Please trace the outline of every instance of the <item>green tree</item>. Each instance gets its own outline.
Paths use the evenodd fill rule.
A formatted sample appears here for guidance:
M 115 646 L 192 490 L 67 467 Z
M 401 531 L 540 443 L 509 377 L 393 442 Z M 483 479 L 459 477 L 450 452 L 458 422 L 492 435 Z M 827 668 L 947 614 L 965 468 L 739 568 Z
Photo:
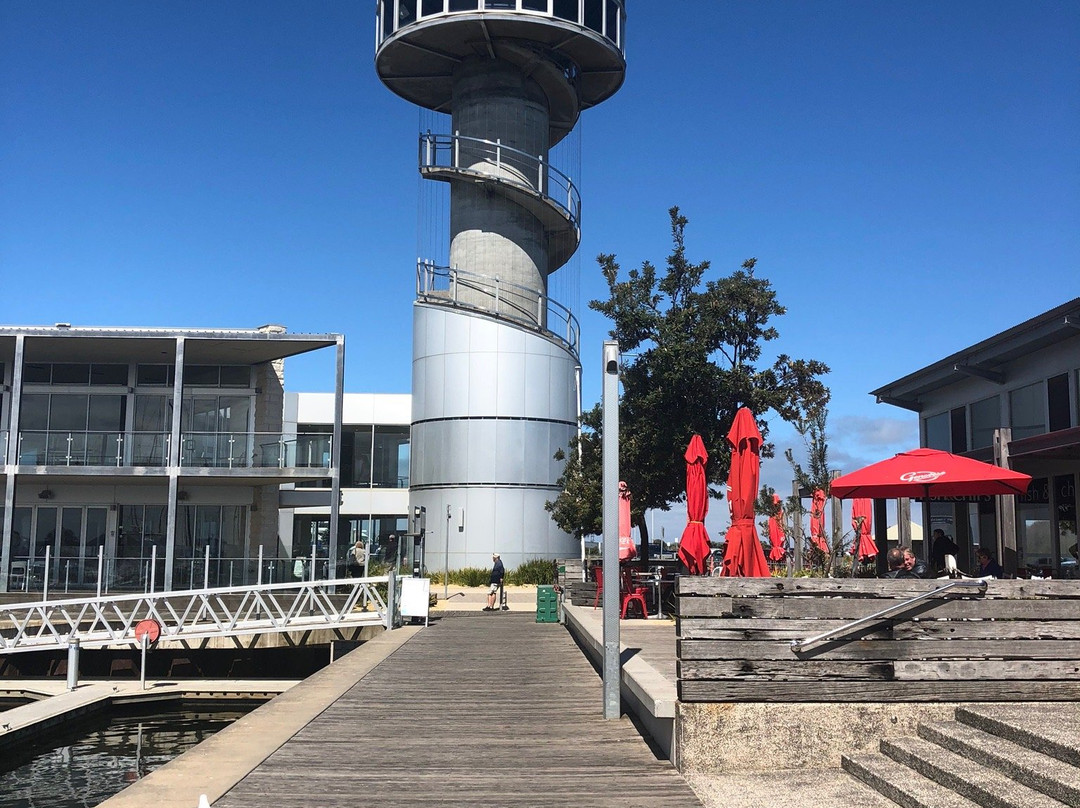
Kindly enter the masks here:
M 648 260 L 623 276 L 614 254 L 601 254 L 597 261 L 609 288 L 609 299 L 591 301 L 589 306 L 612 321 L 611 338 L 618 341 L 622 355 L 620 416 L 620 470 L 632 493 L 632 518 L 647 539 L 648 533 L 643 515 L 648 508 L 668 509 L 670 503 L 684 499 L 685 469 L 683 454 L 693 433 L 700 434 L 710 454 L 706 478 L 712 487 L 725 482 L 731 459 L 726 437 L 738 407 L 747 406 L 754 412 L 764 439 L 768 433 L 767 416 L 771 413 L 793 424 L 827 402 L 830 393 L 820 379 L 829 369 L 822 362 L 779 355 L 770 365 L 762 362 L 763 345 L 780 336 L 772 321 L 786 312 L 768 280 L 755 275 L 756 259 L 746 260 L 740 269 L 725 277 L 709 279 L 710 262 L 691 263 L 687 258 L 684 237 L 688 221 L 675 206 L 669 210 L 673 248 L 662 277 Z M 600 491 L 601 412 L 599 403 L 583 416 L 582 440 L 572 445 L 561 480 L 562 494 L 547 506 L 559 527 L 578 536 L 598 533 L 602 522 Z M 762 456 L 772 456 L 772 446 L 765 444 Z M 710 487 L 711 495 L 719 498 L 719 490 Z

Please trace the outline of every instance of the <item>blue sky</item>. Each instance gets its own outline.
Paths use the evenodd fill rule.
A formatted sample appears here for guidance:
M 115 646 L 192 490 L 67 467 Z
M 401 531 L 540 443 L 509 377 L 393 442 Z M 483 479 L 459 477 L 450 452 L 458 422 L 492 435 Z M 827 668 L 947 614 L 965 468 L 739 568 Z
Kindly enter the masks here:
M 582 247 L 564 273 L 581 281 L 574 302 L 582 305 L 606 291 L 593 257 L 614 251 L 626 270 L 647 259 L 661 265 L 671 245 L 666 210 L 676 204 L 689 217 L 688 256 L 727 274 L 752 255 L 788 310 L 772 349 L 829 363 L 832 465 L 849 470 L 918 444 L 915 416 L 874 402 L 866 392 L 1077 295 L 1080 259 L 1080 4 L 1067 0 L 956 2 L 632 1 L 629 5 L 627 82 L 616 96 L 584 114 L 581 126 Z M 295 332 L 344 332 L 348 347 L 348 391 L 408 392 L 410 381 L 410 329 L 421 192 L 415 163 L 419 111 L 383 88 L 373 70 L 374 2 L 93 2 L 3 0 L 0 14 L 0 322 L 248 328 L 275 321 Z M 581 309 L 586 405 L 598 399 L 602 317 Z M 326 389 L 330 356 L 288 366 L 287 385 L 296 390 Z M 788 491 L 786 462 L 766 463 L 764 481 Z M 771 424 L 779 449 L 799 440 L 780 423 Z M 726 508 L 714 502 L 709 530 L 715 530 Z

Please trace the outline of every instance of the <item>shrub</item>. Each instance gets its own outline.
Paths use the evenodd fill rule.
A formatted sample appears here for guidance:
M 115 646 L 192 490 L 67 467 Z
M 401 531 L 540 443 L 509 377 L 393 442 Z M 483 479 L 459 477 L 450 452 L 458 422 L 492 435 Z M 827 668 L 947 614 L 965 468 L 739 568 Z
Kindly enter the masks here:
M 508 583 L 512 585 L 550 585 L 556 580 L 557 570 L 556 562 L 548 559 L 541 559 L 537 558 L 525 562 L 507 574 L 506 578 Z

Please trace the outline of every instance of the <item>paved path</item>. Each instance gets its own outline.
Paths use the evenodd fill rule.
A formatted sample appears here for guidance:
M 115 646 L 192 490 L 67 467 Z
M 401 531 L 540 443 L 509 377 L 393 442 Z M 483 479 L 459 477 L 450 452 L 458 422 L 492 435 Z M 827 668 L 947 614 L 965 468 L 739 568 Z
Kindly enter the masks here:
M 217 801 L 216 808 L 298 808 L 367 805 L 390 806 L 538 806 L 548 804 L 621 808 L 688 808 L 702 804 L 671 764 L 656 757 L 628 719 L 603 720 L 601 681 L 562 626 L 535 623 L 532 614 L 474 613 L 445 615 L 392 653 Z

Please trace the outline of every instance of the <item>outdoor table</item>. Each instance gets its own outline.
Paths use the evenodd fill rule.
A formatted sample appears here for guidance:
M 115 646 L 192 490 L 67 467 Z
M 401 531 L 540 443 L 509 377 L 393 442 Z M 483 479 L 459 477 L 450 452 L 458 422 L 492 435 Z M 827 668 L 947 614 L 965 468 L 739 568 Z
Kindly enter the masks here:
M 654 601 L 656 605 L 657 614 L 648 616 L 653 619 L 663 619 L 663 587 L 672 585 L 673 581 L 665 580 L 662 575 L 663 567 L 657 567 L 647 572 L 634 572 L 633 576 L 636 582 L 651 587 Z

